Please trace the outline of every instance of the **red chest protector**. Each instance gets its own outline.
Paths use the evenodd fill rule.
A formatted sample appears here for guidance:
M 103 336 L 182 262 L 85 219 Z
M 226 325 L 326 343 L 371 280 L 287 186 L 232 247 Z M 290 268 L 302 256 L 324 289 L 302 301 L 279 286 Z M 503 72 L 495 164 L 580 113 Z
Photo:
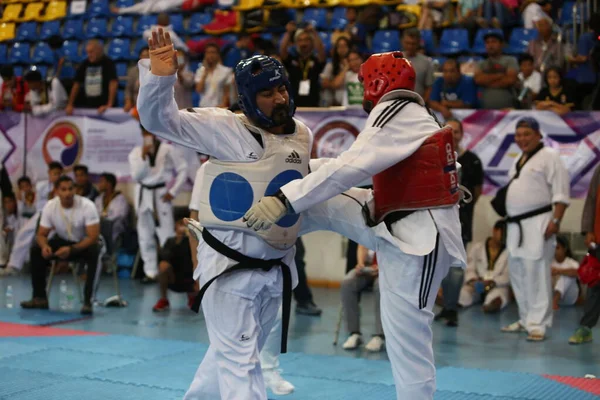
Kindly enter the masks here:
M 418 150 L 409 157 L 373 177 L 374 202 L 375 206 L 375 220 L 380 223 L 389 213 L 397 211 L 411 211 L 415 210 L 445 207 L 458 204 L 460 197 L 458 172 L 456 166 L 456 162 L 452 131 L 450 126 L 439 130 L 425 141 Z

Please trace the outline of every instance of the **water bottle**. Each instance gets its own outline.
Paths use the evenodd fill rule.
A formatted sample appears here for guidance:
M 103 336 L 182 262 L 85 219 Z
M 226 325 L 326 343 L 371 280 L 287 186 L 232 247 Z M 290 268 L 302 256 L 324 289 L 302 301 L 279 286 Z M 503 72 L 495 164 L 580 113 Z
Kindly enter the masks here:
M 60 284 L 60 293 L 59 308 L 62 310 L 67 310 L 68 306 L 68 288 L 67 284 L 65 280 L 62 280 Z
M 73 310 L 74 308 L 74 294 L 72 288 L 68 288 L 67 293 L 67 303 L 66 301 L 67 310 Z
M 6 302 L 5 300 L 6 308 L 12 309 L 13 307 L 13 289 L 11 285 L 8 285 L 6 289 Z

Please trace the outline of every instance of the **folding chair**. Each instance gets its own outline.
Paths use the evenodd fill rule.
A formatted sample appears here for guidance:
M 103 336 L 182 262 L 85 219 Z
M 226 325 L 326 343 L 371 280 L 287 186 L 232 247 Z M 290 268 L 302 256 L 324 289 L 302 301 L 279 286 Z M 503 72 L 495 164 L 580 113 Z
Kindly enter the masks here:
M 344 306 L 340 305 L 338 317 L 338 319 L 334 335 L 334 340 L 332 345 L 337 346 L 343 318 L 343 307 Z
M 83 303 L 83 297 L 78 275 L 77 272 L 78 268 L 78 264 L 73 262 L 69 262 L 69 267 L 73 273 L 73 277 L 76 283 L 77 287 L 77 291 L 80 303 Z M 52 260 L 51 265 L 50 273 L 48 279 L 46 290 L 47 295 L 49 296 L 53 278 L 56 271 L 56 267 L 59 260 Z
M 112 296 L 105 300 L 104 304 L 106 306 L 110 304 L 113 305 L 111 301 L 116 300 L 117 307 L 123 307 L 127 306 L 127 302 L 122 299 L 118 277 L 118 267 L 116 261 L 117 254 L 116 249 L 118 249 L 122 240 L 122 234 L 114 242 L 112 233 L 113 231 L 114 221 L 109 220 L 102 218 L 100 224 L 100 238 L 103 243 L 103 247 L 104 251 L 100 253 L 98 270 L 102 270 L 102 258 L 106 253 L 110 258 L 114 287 L 116 291 L 116 296 Z M 94 297 L 96 297 L 96 293 L 99 285 L 99 279 L 95 282 L 94 293 Z

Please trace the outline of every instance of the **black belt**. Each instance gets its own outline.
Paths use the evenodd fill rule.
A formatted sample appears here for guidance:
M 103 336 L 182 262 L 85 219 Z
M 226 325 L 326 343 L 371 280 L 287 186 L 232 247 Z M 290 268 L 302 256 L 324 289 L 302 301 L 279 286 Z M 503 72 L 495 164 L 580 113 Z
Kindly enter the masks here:
M 139 193 L 138 203 L 138 207 L 140 207 L 142 201 L 143 195 L 143 191 L 146 190 L 151 190 L 153 191 L 157 189 L 164 188 L 166 185 L 166 183 L 161 183 L 153 185 L 148 185 L 140 184 L 141 188 L 141 189 Z M 160 225 L 160 219 L 158 218 L 158 214 L 156 206 L 156 198 L 153 193 L 152 205 L 153 209 L 153 216 L 155 224 L 158 228 Z
M 553 211 L 552 205 L 548 205 L 516 216 L 506 216 L 506 223 L 517 223 L 519 230 L 519 247 L 521 247 L 523 239 L 522 226 L 520 221 L 542 214 Z
M 395 211 L 390 213 L 386 215 L 383 221 L 384 221 L 389 232 L 392 232 L 392 227 L 391 229 L 392 224 L 401 220 L 407 217 L 416 211 L 417 210 L 403 211 Z
M 280 266 L 283 274 L 283 296 L 281 353 L 287 353 L 287 338 L 289 326 L 292 292 L 292 285 L 291 272 L 288 266 L 280 259 L 265 260 L 248 257 L 222 243 L 211 234 L 204 228 L 202 234 L 203 239 L 213 250 L 239 263 L 222 272 L 205 283 L 196 297 L 191 309 L 198 314 L 203 296 L 211 284 L 218 278 L 222 276 L 236 271 L 245 270 L 254 270 L 259 269 L 264 271 L 268 271 L 275 267 Z

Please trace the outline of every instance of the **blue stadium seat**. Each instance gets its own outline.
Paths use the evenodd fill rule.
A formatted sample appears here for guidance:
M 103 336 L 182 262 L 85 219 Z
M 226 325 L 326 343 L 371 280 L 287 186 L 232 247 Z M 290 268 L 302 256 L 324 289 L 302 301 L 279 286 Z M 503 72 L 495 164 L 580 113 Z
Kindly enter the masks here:
M 8 61 L 12 64 L 30 64 L 30 44 L 17 42 L 13 44 L 10 52 Z
M 386 52 L 398 50 L 401 48 L 399 34 L 397 30 L 380 30 L 375 32 L 372 42 L 372 51 L 375 53 Z
M 55 56 L 53 51 L 46 42 L 39 42 L 33 50 L 33 54 L 31 59 L 33 63 L 50 64 L 54 64 L 55 60 Z
M 6 64 L 8 63 L 7 54 L 7 45 L 5 44 L 0 44 L 0 64 Z
M 337 7 L 333 9 L 333 10 L 331 22 L 331 29 L 336 30 L 336 29 L 341 30 L 343 30 L 347 24 L 346 13 L 346 8 L 344 7 Z
M 181 35 L 185 34 L 185 29 L 184 25 L 183 14 L 170 14 L 170 23 L 173 29 L 176 33 Z
M 128 68 L 128 63 L 124 62 L 120 62 L 115 64 L 117 72 L 117 76 L 120 77 L 125 77 L 127 76 Z
M 23 76 L 24 69 L 23 66 L 13 66 L 13 71 L 15 76 Z
M 469 48 L 468 31 L 465 29 L 445 29 L 442 34 L 440 40 L 438 52 L 443 55 L 447 55 L 458 54 L 464 52 L 468 52 Z
M 108 36 L 107 19 L 92 19 L 88 21 L 85 36 L 87 39 L 98 38 L 103 38 Z
M 326 52 L 329 53 L 332 47 L 331 38 L 331 33 L 329 32 L 319 31 L 318 33 L 324 45 L 325 49 Z
M 324 30 L 328 28 L 327 19 L 327 9 L 323 8 L 309 8 L 304 10 L 303 19 L 302 17 L 302 22 L 309 23 L 318 30 Z
M 79 63 L 83 58 L 81 55 L 79 48 L 79 42 L 71 40 L 68 40 L 63 43 L 62 52 L 66 60 L 75 63 Z
M 190 18 L 188 26 L 188 31 L 187 29 L 188 34 L 197 34 L 203 32 L 203 26 L 211 22 L 213 17 L 207 13 L 194 13 Z
M 157 23 L 157 16 L 155 15 L 144 15 L 139 18 L 136 29 L 136 34 L 140 36 L 142 35 L 145 30 L 149 29 L 152 25 L 156 25 Z
M 132 58 L 132 55 L 130 51 L 130 40 L 123 38 L 116 38 L 111 41 L 108 47 L 107 55 L 114 61 L 119 60 L 128 60 Z
M 37 22 L 24 22 L 19 25 L 16 31 L 15 40 L 18 41 L 33 41 L 38 40 L 37 27 Z
M 223 40 L 230 43 L 235 43 L 237 40 L 237 35 L 235 34 L 224 34 L 226 35 L 222 35 L 221 38 Z
M 427 54 L 433 54 L 436 52 L 435 47 L 433 32 L 432 30 L 422 30 L 421 33 L 421 38 L 422 44 Z
M 46 65 L 32 65 L 30 68 L 30 70 L 35 70 L 39 71 L 42 76 L 42 77 L 44 80 L 47 76 L 49 67 Z
M 60 28 L 61 22 L 60 20 L 56 20 L 54 21 L 48 21 L 43 23 L 40 30 L 40 39 L 42 40 L 46 40 L 50 37 L 54 35 L 60 35 Z
M 133 0 L 117 0 L 115 6 L 119 8 L 129 7 L 133 5 L 134 5 L 135 1 Z
M 135 60 L 139 60 L 138 59 L 139 54 L 143 48 L 147 48 L 148 46 L 148 42 L 142 39 L 138 39 L 134 47 L 134 51 L 131 54 L 131 59 Z
M 117 107 L 122 107 L 124 106 L 125 96 L 124 90 L 118 90 L 117 97 Z
M 76 70 L 73 64 L 67 63 L 65 63 L 61 69 L 60 78 L 71 78 L 71 79 L 75 77 Z
M 111 28 L 111 35 L 114 37 L 130 37 L 134 35 L 133 26 L 133 18 L 129 16 L 118 16 L 113 20 Z
M 87 12 L 89 16 L 93 18 L 98 17 L 107 17 L 111 15 L 109 8 L 108 0 L 91 0 L 91 2 L 89 3 Z
M 505 50 L 506 54 L 518 55 L 527 53 L 528 47 L 530 41 L 536 39 L 538 35 L 538 31 L 534 29 L 513 28 L 508 42 L 508 46 Z
M 190 61 L 188 66 L 191 72 L 192 71 L 194 74 L 197 71 L 200 65 L 200 62 L 198 61 Z
M 475 54 L 487 54 L 485 46 L 484 36 L 489 33 L 493 32 L 498 33 L 503 37 L 503 31 L 500 29 L 479 29 L 476 34 L 471 52 Z
M 83 20 L 79 19 L 70 19 L 72 20 L 67 20 L 64 26 L 63 31 L 63 39 L 77 39 L 79 40 L 83 38 Z

